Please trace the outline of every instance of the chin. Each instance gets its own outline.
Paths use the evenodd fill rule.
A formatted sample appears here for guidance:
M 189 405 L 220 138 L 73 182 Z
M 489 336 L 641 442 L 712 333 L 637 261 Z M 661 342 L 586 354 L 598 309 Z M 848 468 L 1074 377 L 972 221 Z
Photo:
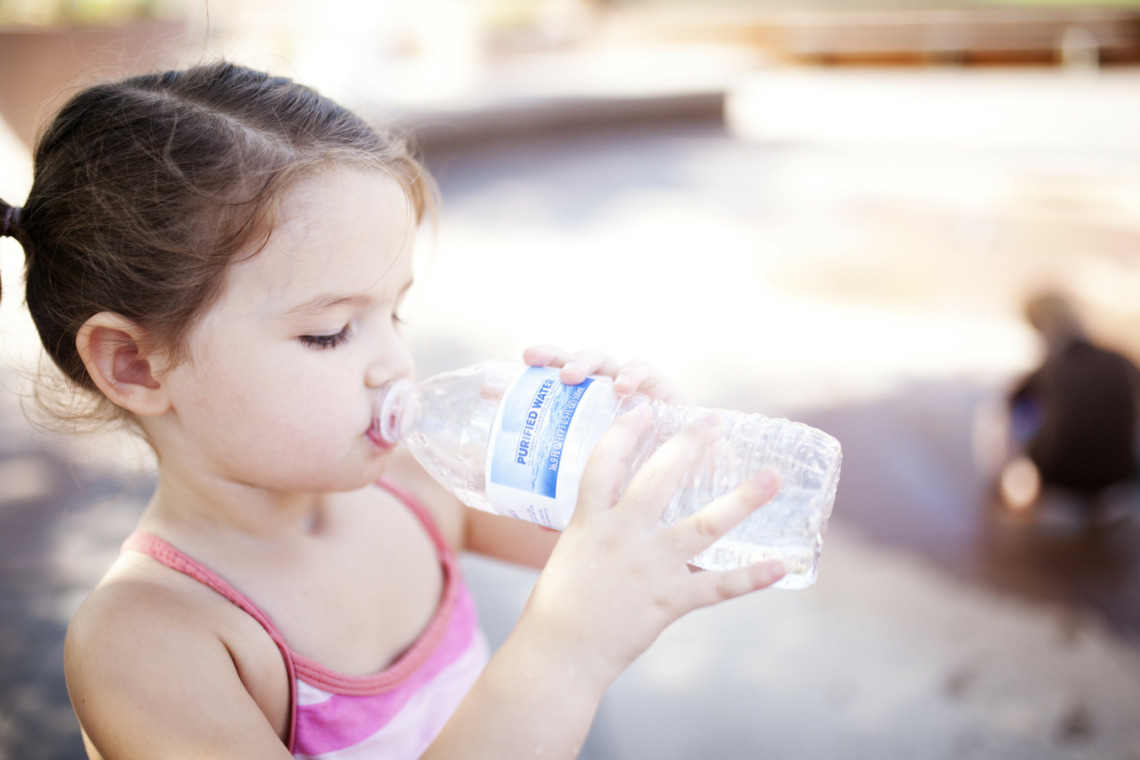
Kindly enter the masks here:
M 378 461 L 372 463 L 356 478 L 352 479 L 353 484 L 345 490 L 358 490 L 365 487 L 373 485 L 384 475 L 388 468 L 388 461 L 386 457 Z
M 300 478 L 282 484 L 281 490 L 296 492 L 321 493 L 343 493 L 357 491 L 372 485 L 383 475 L 386 466 L 376 464 L 367 467 L 357 468 L 351 472 L 343 472 L 336 474 L 326 473 L 319 477 L 307 478 Z

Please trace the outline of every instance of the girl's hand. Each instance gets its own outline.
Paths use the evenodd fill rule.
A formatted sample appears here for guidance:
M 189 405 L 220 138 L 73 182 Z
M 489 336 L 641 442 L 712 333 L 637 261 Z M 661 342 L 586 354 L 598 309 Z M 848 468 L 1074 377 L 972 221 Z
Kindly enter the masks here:
M 519 625 L 540 636 L 546 652 L 602 690 L 671 623 L 690 611 L 765 588 L 784 576 L 779 562 L 760 563 L 726 572 L 690 572 L 686 563 L 770 499 L 779 488 L 778 477 L 768 471 L 672 526 L 661 525 L 660 517 L 690 464 L 698 460 L 720 432 L 715 416 L 689 426 L 661 446 L 643 466 L 618 500 L 626 464 L 639 438 L 649 430 L 651 419 L 648 407 L 641 406 L 620 418 L 597 444 L 582 479 L 577 508 L 538 581 Z
M 603 695 L 613 681 L 667 626 L 690 611 L 765 588 L 784 576 L 779 562 L 760 563 L 726 572 L 690 572 L 687 562 L 769 500 L 779 488 L 777 476 L 766 472 L 706 506 L 699 513 L 666 527 L 659 519 L 690 465 L 701 459 L 719 435 L 720 420 L 714 415 L 683 429 L 655 451 L 623 490 L 628 464 L 638 443 L 652 428 L 652 411 L 643 403 L 618 419 L 596 444 L 581 480 L 576 511 L 554 548 L 513 631 L 498 650 L 425 758 L 467 757 L 473 760 L 538 756 L 570 759 L 577 757 Z M 613 376 L 624 392 L 640 391 L 661 399 L 684 402 L 684 397 L 644 363 L 619 366 L 599 351 L 585 351 L 570 355 L 547 346 L 530 348 L 524 356 L 531 366 L 561 366 L 563 382 L 577 384 L 592 372 Z M 518 721 L 519 710 L 525 710 L 530 719 Z
M 691 400 L 654 367 L 642 361 L 631 361 L 621 365 L 606 353 L 596 349 L 584 349 L 572 353 L 556 347 L 547 345 L 536 345 L 525 350 L 523 356 L 525 362 L 531 366 L 544 366 L 561 367 L 560 379 L 564 384 L 573 385 L 580 383 L 589 375 L 604 375 L 614 378 L 613 390 L 619 395 L 630 395 L 636 392 L 674 404 L 687 405 Z

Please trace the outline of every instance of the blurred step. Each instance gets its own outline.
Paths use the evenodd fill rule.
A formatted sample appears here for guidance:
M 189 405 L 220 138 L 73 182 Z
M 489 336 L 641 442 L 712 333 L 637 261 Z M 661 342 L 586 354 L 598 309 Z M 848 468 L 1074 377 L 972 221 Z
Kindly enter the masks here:
M 991 150 L 1112 152 L 1133 158 L 1140 157 L 1140 71 L 1118 70 L 1082 75 L 1053 70 L 998 71 L 929 69 L 824 71 L 810 68 L 760 71 L 741 80 L 729 95 L 726 108 L 729 125 L 737 135 L 761 141 L 909 147 L 947 147 Z
M 734 8 L 630 12 L 623 25 L 658 37 L 687 40 L 697 39 L 751 45 L 797 63 L 914 65 L 953 63 L 969 65 L 1052 64 L 1091 57 L 1099 64 L 1125 64 L 1140 61 L 1140 11 L 1127 9 L 1043 7 L 981 7 L 939 3 L 937 7 L 855 7 L 806 1 L 798 5 L 781 3 Z

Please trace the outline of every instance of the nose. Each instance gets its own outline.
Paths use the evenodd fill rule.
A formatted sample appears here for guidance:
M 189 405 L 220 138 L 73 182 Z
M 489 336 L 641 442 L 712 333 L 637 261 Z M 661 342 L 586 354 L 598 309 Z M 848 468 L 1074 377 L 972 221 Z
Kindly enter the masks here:
M 398 379 L 412 377 L 414 369 L 414 363 L 410 350 L 403 339 L 388 343 L 377 351 L 366 371 L 365 378 L 366 387 L 376 389 Z

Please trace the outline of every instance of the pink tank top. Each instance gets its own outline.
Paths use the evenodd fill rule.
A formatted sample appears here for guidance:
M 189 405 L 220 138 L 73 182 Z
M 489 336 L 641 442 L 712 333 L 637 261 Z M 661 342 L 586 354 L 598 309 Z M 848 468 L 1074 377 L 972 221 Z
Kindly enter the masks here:
M 444 572 L 444 587 L 437 610 L 419 638 L 386 670 L 368 677 L 339 674 L 291 650 L 269 617 L 250 600 L 217 575 L 157 536 L 139 531 L 133 534 L 123 543 L 123 550 L 139 551 L 213 589 L 254 618 L 266 630 L 282 654 L 291 682 L 291 720 L 287 745 L 294 757 L 334 760 L 417 758 L 430 745 L 479 675 L 488 659 L 488 646 L 479 626 L 474 603 L 454 555 L 426 510 L 411 495 L 384 481 L 379 484 L 401 499 L 420 520 L 436 545 Z

